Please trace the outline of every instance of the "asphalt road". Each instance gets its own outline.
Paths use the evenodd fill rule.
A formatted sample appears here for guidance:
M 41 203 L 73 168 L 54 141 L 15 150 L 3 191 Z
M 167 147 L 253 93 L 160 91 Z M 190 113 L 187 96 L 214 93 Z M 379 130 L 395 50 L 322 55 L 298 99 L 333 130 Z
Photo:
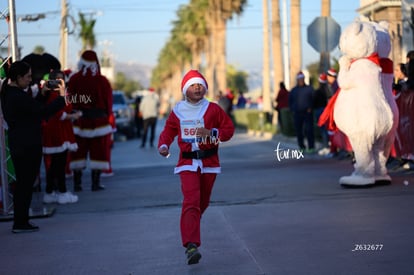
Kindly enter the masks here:
M 0 274 L 211 274 L 413 274 L 414 248 L 414 175 L 407 171 L 392 172 L 393 185 L 363 189 L 344 189 L 338 185 L 338 177 L 352 173 L 351 160 L 328 159 L 315 155 L 300 155 L 295 153 L 295 140 L 279 137 L 268 139 L 238 133 L 230 142 L 222 144 L 220 155 L 223 173 L 218 176 L 213 192 L 211 205 L 202 218 L 202 259 L 198 265 L 190 266 L 185 265 L 184 249 L 180 245 L 179 222 L 181 196 L 178 176 L 172 174 L 178 153 L 177 147 L 173 147 L 171 157 L 167 159 L 160 157 L 154 148 L 141 149 L 139 140 L 117 142 L 113 149 L 112 160 L 115 176 L 101 179 L 107 190 L 100 192 L 90 192 L 90 172 L 84 174 L 84 191 L 79 194 L 80 202 L 70 205 L 55 205 L 55 213 L 50 217 L 34 220 L 40 227 L 40 232 L 24 234 L 12 234 L 10 221 L 0 222 Z M 34 195 L 33 209 L 43 209 L 40 193 Z

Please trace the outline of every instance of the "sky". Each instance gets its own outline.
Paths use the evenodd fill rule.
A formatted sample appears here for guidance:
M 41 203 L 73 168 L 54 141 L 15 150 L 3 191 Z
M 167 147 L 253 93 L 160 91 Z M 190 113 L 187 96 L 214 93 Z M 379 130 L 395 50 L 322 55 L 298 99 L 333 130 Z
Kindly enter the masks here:
M 159 53 L 169 38 L 172 27 L 172 22 L 177 19 L 176 12 L 181 4 L 186 4 L 191 0 L 66 0 L 69 4 L 69 12 L 77 22 L 80 11 L 96 18 L 95 32 L 98 43 L 96 50 L 100 55 L 104 49 L 108 52 L 117 60 L 123 62 L 133 62 L 150 66 L 156 66 Z M 227 63 L 234 65 L 237 69 L 249 71 L 262 69 L 263 29 L 262 0 L 248 0 L 243 15 L 235 17 L 227 23 Z M 59 33 L 61 0 L 23 1 L 15 1 L 17 18 L 30 14 L 44 13 L 46 18 L 31 22 L 23 21 L 17 21 L 18 44 L 22 49 L 22 58 L 33 51 L 36 46 L 43 46 L 47 52 L 58 57 L 59 53 Z M 302 36 L 302 55 L 303 67 L 310 63 L 319 61 L 319 53 L 310 46 L 307 41 L 307 27 L 320 13 L 321 0 L 302 0 L 302 14 L 301 18 Z M 343 29 L 358 16 L 356 11 L 359 6 L 360 0 L 331 0 L 331 16 Z M 70 35 L 69 41 L 68 63 L 73 66 L 77 63 L 81 42 L 76 35 Z M 7 31 L 7 25 L 5 21 L 0 27 L 0 34 L 4 35 Z M 0 6 L 1 11 L 7 7 L 8 1 L 2 0 Z M 331 57 L 339 57 L 340 53 L 337 49 L 331 52 Z M 286 0 L 288 9 L 290 0 Z M 70 29 L 73 29 L 72 25 L 69 21 Z

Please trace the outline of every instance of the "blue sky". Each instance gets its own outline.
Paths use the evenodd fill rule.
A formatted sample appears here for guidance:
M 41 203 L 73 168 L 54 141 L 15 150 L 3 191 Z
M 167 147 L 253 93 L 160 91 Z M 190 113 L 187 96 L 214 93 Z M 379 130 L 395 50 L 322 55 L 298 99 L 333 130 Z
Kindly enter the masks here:
M 186 4 L 190 0 L 67 0 L 70 5 L 70 14 L 77 20 L 79 11 L 86 13 L 94 14 L 97 21 L 95 28 L 98 42 L 97 52 L 101 53 L 104 47 L 118 60 L 126 62 L 133 62 L 152 66 L 156 64 L 159 52 L 169 37 L 169 32 L 172 27 L 171 22 L 176 19 L 176 12 L 180 4 Z M 262 0 L 249 0 L 243 14 L 228 23 L 227 53 L 228 57 L 228 62 L 243 70 L 261 70 L 262 62 Z M 18 43 L 22 48 L 22 57 L 30 53 L 38 45 L 45 47 L 46 51 L 58 57 L 59 48 L 60 0 L 43 0 L 41 1 L 16 1 L 16 13 L 18 17 L 28 14 L 45 13 L 46 18 L 33 22 L 17 22 Z M 307 43 L 306 28 L 320 13 L 321 0 L 302 0 L 302 34 L 303 52 L 302 56 L 303 66 L 319 60 L 319 54 Z M 356 10 L 359 6 L 359 0 L 331 0 L 331 15 L 343 28 L 358 16 Z M 69 40 L 69 64 L 76 64 L 81 41 L 72 35 Z M 0 34 L 7 33 L 7 25 L 5 21 L 0 27 Z M 335 49 L 330 56 L 339 56 L 339 52 Z M 0 6 L 2 10 L 8 5 L 4 0 Z

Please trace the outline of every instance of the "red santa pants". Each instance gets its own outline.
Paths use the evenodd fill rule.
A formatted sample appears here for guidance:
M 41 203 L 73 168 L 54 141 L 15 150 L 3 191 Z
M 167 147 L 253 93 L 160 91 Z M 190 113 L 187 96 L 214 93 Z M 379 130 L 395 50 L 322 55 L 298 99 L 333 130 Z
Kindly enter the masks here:
M 78 169 L 82 169 L 86 168 L 88 155 L 89 153 L 90 165 L 91 170 L 104 170 L 109 169 L 108 153 L 109 147 L 108 143 L 109 141 L 108 135 L 104 136 L 95 137 L 91 138 L 87 138 L 76 136 L 76 141 L 78 145 L 78 150 L 71 153 L 71 163 L 70 168 L 73 170 Z
M 212 190 L 217 174 L 213 173 L 201 173 L 199 168 L 197 172 L 186 171 L 180 172 L 181 186 L 183 197 L 181 217 L 180 224 L 182 243 L 185 248 L 190 242 L 200 246 L 201 242 L 200 233 L 200 224 L 201 216 L 208 207 Z

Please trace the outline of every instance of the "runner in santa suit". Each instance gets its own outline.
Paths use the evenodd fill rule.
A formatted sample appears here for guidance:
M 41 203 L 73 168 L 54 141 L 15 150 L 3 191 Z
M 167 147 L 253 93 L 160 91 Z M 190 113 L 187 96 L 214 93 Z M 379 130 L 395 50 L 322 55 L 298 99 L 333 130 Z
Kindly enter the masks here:
M 175 137 L 178 136 L 177 142 L 180 149 L 180 156 L 174 172 L 180 176 L 183 198 L 180 224 L 182 244 L 186 248 L 187 264 L 197 264 L 201 256 L 197 248 L 201 245 L 200 234 L 200 218 L 209 205 L 210 197 L 217 174 L 221 172 L 218 154 L 218 148 L 219 142 L 227 141 L 233 136 L 234 126 L 230 117 L 215 103 L 211 103 L 204 98 L 208 87 L 205 79 L 197 70 L 190 70 L 184 77 L 181 85 L 185 100 L 181 101 L 174 107 L 167 120 L 164 128 L 159 138 L 158 148 L 161 155 L 167 157 L 169 153 L 169 148 Z
M 105 189 L 100 183 L 100 175 L 102 170 L 109 169 L 108 153 L 109 147 L 108 143 L 110 139 L 108 137 L 112 132 L 112 128 L 109 122 L 109 118 L 112 112 L 112 89 L 108 79 L 101 74 L 98 58 L 95 52 L 91 50 L 86 50 L 81 56 L 78 66 L 79 71 L 70 78 L 68 85 L 68 99 L 72 104 L 74 110 L 78 110 L 82 112 L 82 117 L 74 122 L 74 131 L 79 149 L 75 152 L 71 154 L 71 160 L 70 167 L 74 173 L 74 191 L 82 191 L 81 182 L 82 170 L 86 168 L 88 153 L 89 155 L 89 164 L 92 171 L 92 191 L 97 191 Z

